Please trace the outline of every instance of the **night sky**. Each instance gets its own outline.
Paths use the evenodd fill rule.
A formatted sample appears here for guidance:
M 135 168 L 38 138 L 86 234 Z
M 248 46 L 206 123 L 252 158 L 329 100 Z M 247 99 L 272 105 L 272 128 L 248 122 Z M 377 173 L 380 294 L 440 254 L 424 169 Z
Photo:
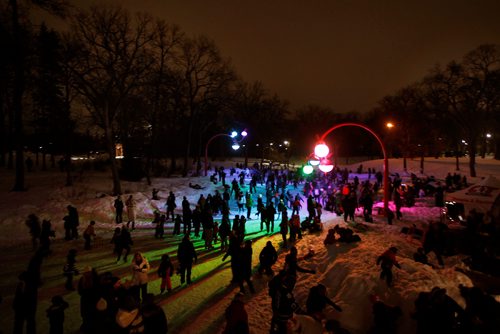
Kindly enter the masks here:
M 214 40 L 224 56 L 230 58 L 240 76 L 247 81 L 260 80 L 271 92 L 275 92 L 283 99 L 290 101 L 293 109 L 308 104 L 317 104 L 330 107 L 339 112 L 355 110 L 364 112 L 375 106 L 378 100 L 404 86 L 420 79 L 437 63 L 445 64 L 454 59 L 459 60 L 467 52 L 484 43 L 500 43 L 500 0 L 389 0 L 356 1 L 340 0 L 303 1 L 285 0 L 174 0 L 101 0 L 102 3 L 116 3 L 135 11 L 146 11 L 178 25 L 189 35 L 205 34 Z M 72 1 L 77 5 L 89 5 L 89 0 Z

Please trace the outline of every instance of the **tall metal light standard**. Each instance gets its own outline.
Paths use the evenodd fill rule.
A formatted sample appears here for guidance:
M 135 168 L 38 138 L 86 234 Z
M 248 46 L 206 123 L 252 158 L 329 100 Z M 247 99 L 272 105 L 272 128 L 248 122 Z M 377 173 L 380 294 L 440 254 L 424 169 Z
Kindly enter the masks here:
M 324 140 L 328 134 L 337 129 L 343 127 L 352 126 L 361 128 L 367 131 L 373 135 L 376 139 L 380 145 L 382 150 L 384 161 L 383 185 L 384 191 L 384 215 L 387 212 L 390 195 L 389 190 L 388 174 L 389 172 L 388 159 L 385 146 L 383 142 L 379 136 L 372 130 L 366 126 L 361 124 L 355 123 L 342 123 L 332 127 L 322 134 L 314 150 L 314 155 L 320 159 L 318 160 L 324 159 L 328 160 L 327 158 L 330 152 L 329 147 L 325 144 Z M 330 170 L 330 163 L 326 162 L 325 166 L 329 166 L 323 169 L 325 170 Z
M 248 134 L 246 130 L 243 130 L 240 134 L 242 138 L 239 140 L 235 139 L 238 137 L 238 132 L 234 131 L 231 132 L 231 134 L 224 133 L 220 133 L 213 136 L 208 140 L 205 146 L 204 168 L 204 173 L 206 177 L 208 173 L 208 147 L 209 145 L 215 138 L 223 136 L 231 138 L 233 141 L 232 146 L 233 150 L 238 150 L 240 147 L 239 143 L 245 138 Z

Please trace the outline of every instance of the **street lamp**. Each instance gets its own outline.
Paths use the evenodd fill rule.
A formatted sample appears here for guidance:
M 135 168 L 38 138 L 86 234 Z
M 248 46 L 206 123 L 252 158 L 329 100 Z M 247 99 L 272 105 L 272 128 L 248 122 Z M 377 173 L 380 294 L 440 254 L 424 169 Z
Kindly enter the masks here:
M 241 133 L 241 137 L 243 137 L 239 140 L 235 140 L 238 136 L 238 132 L 237 131 L 233 131 L 229 134 L 225 133 L 220 133 L 213 136 L 208 140 L 205 146 L 204 168 L 204 173 L 206 177 L 208 173 L 208 147 L 209 145 L 215 138 L 223 136 L 231 138 L 233 141 L 232 146 L 231 146 L 233 150 L 238 150 L 240 147 L 239 143 L 243 140 L 244 140 L 248 133 L 245 129 Z
M 366 126 L 361 124 L 355 123 L 342 123 L 332 127 L 322 134 L 319 140 L 317 145 L 315 146 L 314 153 L 318 158 L 322 158 L 328 161 L 327 157 L 330 151 L 324 140 L 328 134 L 337 129 L 342 127 L 351 126 L 362 128 L 372 134 L 376 139 L 380 145 L 382 150 L 384 161 L 383 187 L 384 189 L 384 213 L 387 214 L 389 199 L 390 195 L 389 191 L 388 172 L 389 174 L 388 158 L 386 152 L 385 146 L 380 137 L 372 130 Z M 326 163 L 321 163 L 319 168 L 326 173 L 333 170 L 333 166 L 328 162 L 324 162 Z

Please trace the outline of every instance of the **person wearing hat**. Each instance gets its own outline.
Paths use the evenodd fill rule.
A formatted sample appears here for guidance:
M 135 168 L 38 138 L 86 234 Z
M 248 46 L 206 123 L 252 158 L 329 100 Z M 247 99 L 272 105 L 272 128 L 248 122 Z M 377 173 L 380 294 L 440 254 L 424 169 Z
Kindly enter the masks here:
M 402 269 L 396 259 L 397 250 L 398 251 L 396 247 L 391 247 L 377 258 L 377 265 L 381 265 L 381 269 L 380 280 L 385 278 L 388 286 L 392 286 L 392 278 L 393 276 L 392 271 L 392 267 L 395 266 L 400 269 Z

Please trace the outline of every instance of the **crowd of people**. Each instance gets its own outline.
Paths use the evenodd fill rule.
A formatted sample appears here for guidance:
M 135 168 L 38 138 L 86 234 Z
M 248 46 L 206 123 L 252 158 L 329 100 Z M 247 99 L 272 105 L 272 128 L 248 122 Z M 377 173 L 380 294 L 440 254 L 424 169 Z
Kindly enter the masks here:
M 167 333 L 167 318 L 161 307 L 155 304 L 148 287 L 149 272 L 156 271 L 161 281 L 159 294 L 173 291 L 171 278 L 175 273 L 180 274 L 180 286 L 192 284 L 192 269 L 201 250 L 195 248 L 191 238 L 202 238 L 205 251 L 213 251 L 218 243 L 223 262 L 230 257 L 232 281 L 241 290 L 227 308 L 225 333 L 249 333 L 248 316 L 245 309 L 246 286 L 252 295 L 256 292 L 253 282 L 253 241 L 246 234 L 246 223 L 250 220 L 260 220 L 260 231 L 270 235 L 279 232 L 283 240 L 279 245 L 282 252 L 287 252 L 283 267 L 275 273 L 279 253 L 271 241 L 267 241 L 265 246 L 259 252 L 258 274 L 270 277 L 268 291 L 272 307 L 271 333 L 286 333 L 291 322 L 303 329 L 300 333 L 347 333 L 335 319 L 326 319 L 324 309 L 329 305 L 341 313 L 341 307 L 327 297 L 327 287 L 321 284 L 311 287 L 305 307 L 298 304 L 293 295 L 298 273 L 315 274 L 315 270 L 301 267 L 295 242 L 303 237 L 302 233 L 316 233 L 324 230 L 321 218 L 323 208 L 343 217 L 345 223 L 355 223 L 355 211 L 360 207 L 365 223 L 373 223 L 373 206 L 382 183 L 382 173 L 368 170 L 369 178 L 361 183 L 357 176 L 350 179 L 348 170 L 336 170 L 327 176 L 319 175 L 309 180 L 302 180 L 297 172 L 286 169 L 261 168 L 257 166 L 249 171 L 232 169 L 228 173 L 232 181 L 226 182 L 227 172 L 222 168 L 215 168 L 210 182 L 222 185 L 222 189 L 207 194 L 204 187 L 190 183 L 190 187 L 201 192 L 197 203 L 190 203 L 184 195 L 178 209 L 177 195 L 170 191 L 165 203 L 165 212 L 155 211 L 152 223 L 155 238 L 163 239 L 167 236 L 166 223 L 173 222 L 172 237 L 182 237 L 173 260 L 169 254 L 163 254 L 158 268 L 152 268 L 144 254 L 135 251 L 131 264 L 131 279 L 125 282 L 111 272 L 98 273 L 94 268 L 85 267 L 80 274 L 77 264 L 77 249 L 70 249 L 62 274 L 66 277 L 65 288 L 69 291 L 77 290 L 80 296 L 81 331 L 85 333 L 97 332 L 118 333 Z M 22 333 L 22 325 L 27 322 L 28 333 L 34 333 L 34 311 L 37 291 L 40 283 L 40 269 L 43 258 L 51 254 L 50 241 L 54 236 L 50 221 L 44 220 L 41 224 L 36 214 L 31 214 L 26 221 L 36 252 L 27 270 L 20 275 L 15 301 L 15 333 Z M 116 228 L 111 239 L 116 262 L 126 262 L 134 244 L 131 233 L 136 227 L 137 205 L 133 195 L 129 195 L 124 203 L 119 195 L 113 201 Z M 442 258 L 445 239 L 442 224 L 430 224 L 421 248 L 416 249 L 414 260 L 428 265 L 427 253 L 434 252 L 440 266 L 445 266 Z M 402 220 L 401 207 L 414 205 L 416 193 L 427 195 L 425 183 L 414 181 L 421 186 L 411 187 L 403 184 L 397 173 L 391 181 L 391 191 L 397 219 Z M 396 259 L 397 247 L 391 247 L 375 260 L 381 271 L 380 276 L 389 286 L 393 285 L 392 267 L 402 268 Z M 65 310 L 70 306 L 61 296 L 55 296 L 47 312 L 52 333 L 61 333 Z M 337 225 L 329 231 L 324 243 L 326 247 L 337 242 L 360 242 L 361 238 L 349 228 Z M 79 222 L 78 210 L 69 204 L 67 214 L 64 218 L 65 240 L 77 239 Z M 90 251 L 96 234 L 93 220 L 83 231 L 84 250 Z M 423 304 L 416 301 L 415 319 L 427 318 L 419 307 Z M 379 303 L 374 304 L 374 314 L 383 314 L 386 309 Z M 158 189 L 153 188 L 153 200 L 160 200 Z M 301 220 L 300 216 L 303 205 L 308 214 Z M 76 275 L 80 276 L 76 288 L 73 280 Z M 262 194 L 258 194 L 257 187 L 260 183 Z M 126 207 L 127 221 L 122 217 Z

